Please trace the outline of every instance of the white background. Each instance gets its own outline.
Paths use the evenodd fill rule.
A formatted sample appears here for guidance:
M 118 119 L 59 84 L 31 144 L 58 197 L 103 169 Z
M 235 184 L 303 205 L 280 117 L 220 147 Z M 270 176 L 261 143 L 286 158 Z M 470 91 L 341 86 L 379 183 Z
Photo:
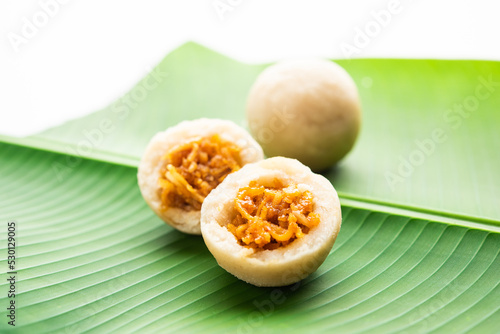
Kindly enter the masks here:
M 0 5 L 0 134 L 21 136 L 30 134 L 102 108 L 126 92 L 170 51 L 190 40 L 195 41 L 236 59 L 249 63 L 268 62 L 290 57 L 319 56 L 331 58 L 370 57 L 489 59 L 500 60 L 500 2 L 495 0 L 400 0 L 396 11 L 386 18 L 385 26 L 377 22 L 374 13 L 380 13 L 396 3 L 392 0 L 329 1 L 325 0 L 144 0 L 138 1 L 98 0 L 1 0 Z M 359 32 L 371 28 L 371 37 L 363 45 L 359 43 Z M 360 46 L 355 54 L 342 51 L 342 45 Z M 30 34 L 26 34 L 26 25 L 35 25 Z

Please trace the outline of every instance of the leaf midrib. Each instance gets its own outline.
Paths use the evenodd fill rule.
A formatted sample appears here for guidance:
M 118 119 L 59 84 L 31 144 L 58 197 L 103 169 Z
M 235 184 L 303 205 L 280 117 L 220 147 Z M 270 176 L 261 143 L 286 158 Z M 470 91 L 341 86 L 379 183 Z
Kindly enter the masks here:
M 343 192 L 338 192 L 339 197 L 343 205 L 364 209 L 374 210 L 391 214 L 400 215 L 454 225 L 491 232 L 500 233 L 500 221 L 483 217 L 478 217 L 450 212 L 446 211 L 442 211 L 399 203 L 385 201 Z M 102 163 L 116 165 L 136 169 L 139 163 L 140 159 L 131 155 L 121 154 L 97 148 L 93 149 L 90 154 L 75 155 L 63 150 L 63 146 L 67 149 L 77 150 L 76 145 L 59 141 L 43 138 L 29 137 L 17 138 L 0 135 L 0 142 L 36 150 L 54 153 L 59 155 L 70 156 Z

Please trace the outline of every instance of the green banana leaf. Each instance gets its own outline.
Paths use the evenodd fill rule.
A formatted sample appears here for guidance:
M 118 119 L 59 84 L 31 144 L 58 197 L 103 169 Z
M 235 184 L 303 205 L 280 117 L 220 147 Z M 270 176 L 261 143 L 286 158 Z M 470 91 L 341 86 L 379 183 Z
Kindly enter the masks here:
M 500 306 L 500 63 L 483 61 L 360 59 L 338 61 L 358 83 L 363 106 L 364 125 L 354 150 L 338 166 L 325 173 L 337 189 L 342 200 L 343 226 L 331 254 L 317 272 L 296 285 L 280 288 L 258 288 L 238 280 L 219 267 L 200 237 L 182 234 L 161 222 L 144 203 L 136 183 L 136 166 L 147 142 L 154 133 L 187 118 L 209 117 L 230 119 L 244 126 L 245 98 L 252 83 L 266 65 L 244 65 L 191 42 L 172 52 L 126 95 L 102 110 L 26 138 L 0 137 L 0 216 L 4 231 L 0 235 L 0 267 L 7 273 L 7 222 L 16 222 L 16 327 L 8 325 L 8 273 L 0 282 L 1 332 L 35 333 L 230 332 L 244 333 L 293 332 L 385 333 L 456 332 L 490 333 L 499 332 Z

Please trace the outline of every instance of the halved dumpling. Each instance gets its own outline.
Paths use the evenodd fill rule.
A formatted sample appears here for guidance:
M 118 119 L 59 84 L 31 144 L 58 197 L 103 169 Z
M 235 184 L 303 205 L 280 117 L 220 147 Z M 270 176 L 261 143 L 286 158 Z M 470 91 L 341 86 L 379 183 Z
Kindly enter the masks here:
M 337 194 L 331 183 L 321 175 L 315 174 L 307 167 L 294 159 L 275 157 L 248 165 L 230 175 L 206 198 L 202 206 L 201 229 L 205 243 L 221 267 L 240 279 L 258 286 L 282 286 L 292 284 L 306 277 L 317 269 L 327 257 L 335 241 L 341 226 L 341 209 Z
M 200 234 L 200 210 L 205 197 L 224 180 L 227 175 L 238 170 L 246 164 L 263 159 L 262 149 L 245 130 L 231 121 L 215 119 L 203 119 L 182 122 L 177 125 L 155 135 L 149 143 L 141 160 L 138 170 L 138 181 L 141 192 L 147 203 L 159 217 L 167 223 L 183 232 L 194 234 Z

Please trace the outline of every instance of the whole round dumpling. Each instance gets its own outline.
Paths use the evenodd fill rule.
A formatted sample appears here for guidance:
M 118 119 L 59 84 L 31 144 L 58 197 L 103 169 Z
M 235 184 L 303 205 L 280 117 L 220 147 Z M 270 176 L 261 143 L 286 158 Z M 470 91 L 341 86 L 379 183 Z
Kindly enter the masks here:
M 152 210 L 164 221 L 180 231 L 191 234 L 200 234 L 200 212 L 203 202 L 210 192 L 222 182 L 228 174 L 238 170 L 245 165 L 263 159 L 262 149 L 246 130 L 230 121 L 226 120 L 202 118 L 190 121 L 184 121 L 162 132 L 157 133 L 149 142 L 140 162 L 137 175 L 139 187 L 143 197 Z
M 202 207 L 201 228 L 203 238 L 209 250 L 222 268 L 242 280 L 257 286 L 282 286 L 296 283 L 314 272 L 326 259 L 335 241 L 341 227 L 341 209 L 338 196 L 332 184 L 323 176 L 316 174 L 297 160 L 281 157 L 274 157 L 251 164 L 228 176 L 205 200 Z
M 252 87 L 247 100 L 246 114 L 250 131 L 262 147 L 267 156 L 284 156 L 297 159 L 315 171 L 321 171 L 335 164 L 343 158 L 353 147 L 359 132 L 361 120 L 361 105 L 356 85 L 348 73 L 340 66 L 332 61 L 321 59 L 311 59 L 307 60 L 292 60 L 280 62 L 265 69 L 258 77 Z

